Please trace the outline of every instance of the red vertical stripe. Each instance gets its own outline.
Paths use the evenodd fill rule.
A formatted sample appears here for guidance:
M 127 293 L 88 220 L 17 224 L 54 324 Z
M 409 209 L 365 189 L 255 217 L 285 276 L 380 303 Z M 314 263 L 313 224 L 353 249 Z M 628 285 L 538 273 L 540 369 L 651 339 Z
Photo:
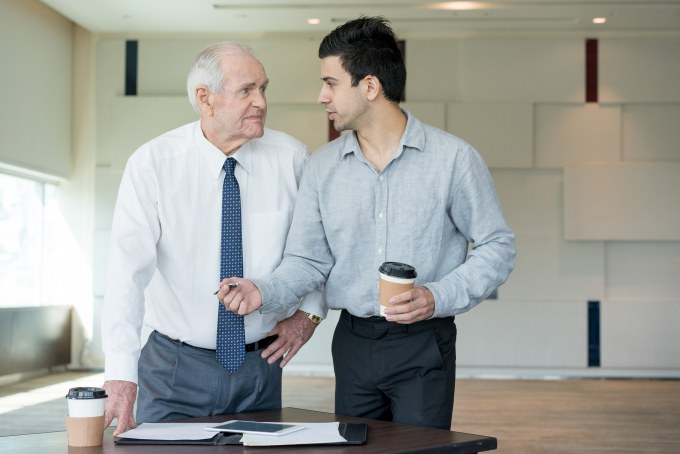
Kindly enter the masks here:
M 587 103 L 598 103 L 598 39 L 586 39 L 585 48 L 586 61 L 585 62 L 586 71 L 585 78 L 585 95 Z
M 329 118 L 328 123 L 328 140 L 329 142 L 339 137 L 340 133 L 334 128 L 333 122 Z

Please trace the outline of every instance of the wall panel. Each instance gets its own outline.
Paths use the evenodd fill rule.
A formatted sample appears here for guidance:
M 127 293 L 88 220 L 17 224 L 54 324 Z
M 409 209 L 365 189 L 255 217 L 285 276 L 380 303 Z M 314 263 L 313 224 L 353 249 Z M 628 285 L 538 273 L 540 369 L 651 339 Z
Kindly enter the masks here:
M 462 74 L 461 101 L 470 102 L 581 102 L 585 100 L 584 76 L 585 72 L 584 40 L 576 38 L 545 38 L 539 39 L 508 37 L 501 38 L 483 38 L 466 40 L 461 43 L 460 62 Z
M 562 168 L 565 162 L 572 161 L 621 161 L 621 107 L 617 105 L 585 104 L 571 105 L 541 104 L 535 106 L 535 164 L 537 168 Z
M 499 297 L 506 298 L 532 300 L 546 300 L 569 299 L 584 301 L 601 298 L 605 295 L 604 244 L 600 242 L 567 242 L 558 234 L 524 234 L 516 232 L 517 256 L 515 269 L 504 286 L 499 289 Z
M 406 62 L 407 76 L 405 95 L 407 102 L 430 102 L 457 101 L 461 99 L 460 88 L 460 75 L 463 65 L 459 56 L 459 42 L 448 40 L 408 40 L 406 44 Z M 435 77 L 435 75 L 446 75 L 446 77 Z
M 553 170 L 532 171 L 532 170 L 493 169 L 491 172 L 506 220 L 514 231 L 530 235 L 549 235 L 559 233 L 562 227 L 562 176 L 561 172 Z
M 617 301 L 609 300 L 602 303 L 601 329 L 602 343 L 602 368 L 680 370 L 680 300 L 661 302 L 639 301 Z
M 621 103 L 680 102 L 680 38 L 675 37 L 663 38 L 658 37 L 653 39 L 623 38 L 599 39 L 599 102 Z
M 622 142 L 622 153 L 624 161 L 680 161 L 680 110 L 680 104 L 676 103 L 660 104 L 642 103 L 640 104 L 626 104 L 623 109 Z
M 470 311 L 455 318 L 458 329 L 457 350 L 457 366 L 468 367 L 583 368 L 587 365 L 587 302 L 568 300 L 547 301 L 538 299 L 514 301 L 514 300 L 487 300 Z
M 532 105 L 528 103 L 450 103 L 447 107 L 447 126 L 446 130 L 470 143 L 485 159 L 490 168 L 531 168 L 533 164 L 532 152 L 533 148 L 533 116 Z
M 607 298 L 618 301 L 638 301 L 647 302 L 680 300 L 680 242 L 608 242 L 606 249 L 606 265 Z
M 648 240 L 680 240 L 680 163 L 625 163 L 614 164 L 592 163 L 565 166 L 565 193 L 564 198 L 565 238 L 571 240 L 627 240 L 631 241 Z

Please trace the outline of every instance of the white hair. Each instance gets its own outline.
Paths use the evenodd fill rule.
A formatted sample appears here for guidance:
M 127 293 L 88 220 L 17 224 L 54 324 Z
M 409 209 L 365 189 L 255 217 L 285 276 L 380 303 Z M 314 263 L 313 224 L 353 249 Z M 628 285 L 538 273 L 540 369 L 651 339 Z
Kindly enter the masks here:
M 201 85 L 205 85 L 211 93 L 221 93 L 224 82 L 224 76 L 221 65 L 222 58 L 226 55 L 244 53 L 254 56 L 252 50 L 247 46 L 241 43 L 232 41 L 224 41 L 210 46 L 203 50 L 195 59 L 189 71 L 187 79 L 187 91 L 189 100 L 194 110 L 198 113 L 200 112 L 195 95 L 196 88 Z

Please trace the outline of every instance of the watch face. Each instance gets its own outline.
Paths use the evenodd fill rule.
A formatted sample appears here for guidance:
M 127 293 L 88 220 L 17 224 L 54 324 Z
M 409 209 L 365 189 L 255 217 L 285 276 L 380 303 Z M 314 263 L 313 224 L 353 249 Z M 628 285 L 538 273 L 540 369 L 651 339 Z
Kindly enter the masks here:
M 319 325 L 322 320 L 322 318 L 316 315 L 310 313 L 304 312 L 308 319 L 315 325 Z

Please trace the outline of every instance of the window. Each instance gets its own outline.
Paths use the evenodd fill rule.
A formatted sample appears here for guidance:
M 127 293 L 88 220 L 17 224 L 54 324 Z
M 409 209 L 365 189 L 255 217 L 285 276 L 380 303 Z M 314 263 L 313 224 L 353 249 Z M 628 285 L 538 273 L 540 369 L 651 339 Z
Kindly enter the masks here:
M 50 225 L 58 225 L 54 221 L 51 208 L 56 200 L 56 186 L 50 184 L 0 173 L 0 307 L 38 306 L 43 304 L 46 259 L 54 248 L 56 238 L 50 231 Z

